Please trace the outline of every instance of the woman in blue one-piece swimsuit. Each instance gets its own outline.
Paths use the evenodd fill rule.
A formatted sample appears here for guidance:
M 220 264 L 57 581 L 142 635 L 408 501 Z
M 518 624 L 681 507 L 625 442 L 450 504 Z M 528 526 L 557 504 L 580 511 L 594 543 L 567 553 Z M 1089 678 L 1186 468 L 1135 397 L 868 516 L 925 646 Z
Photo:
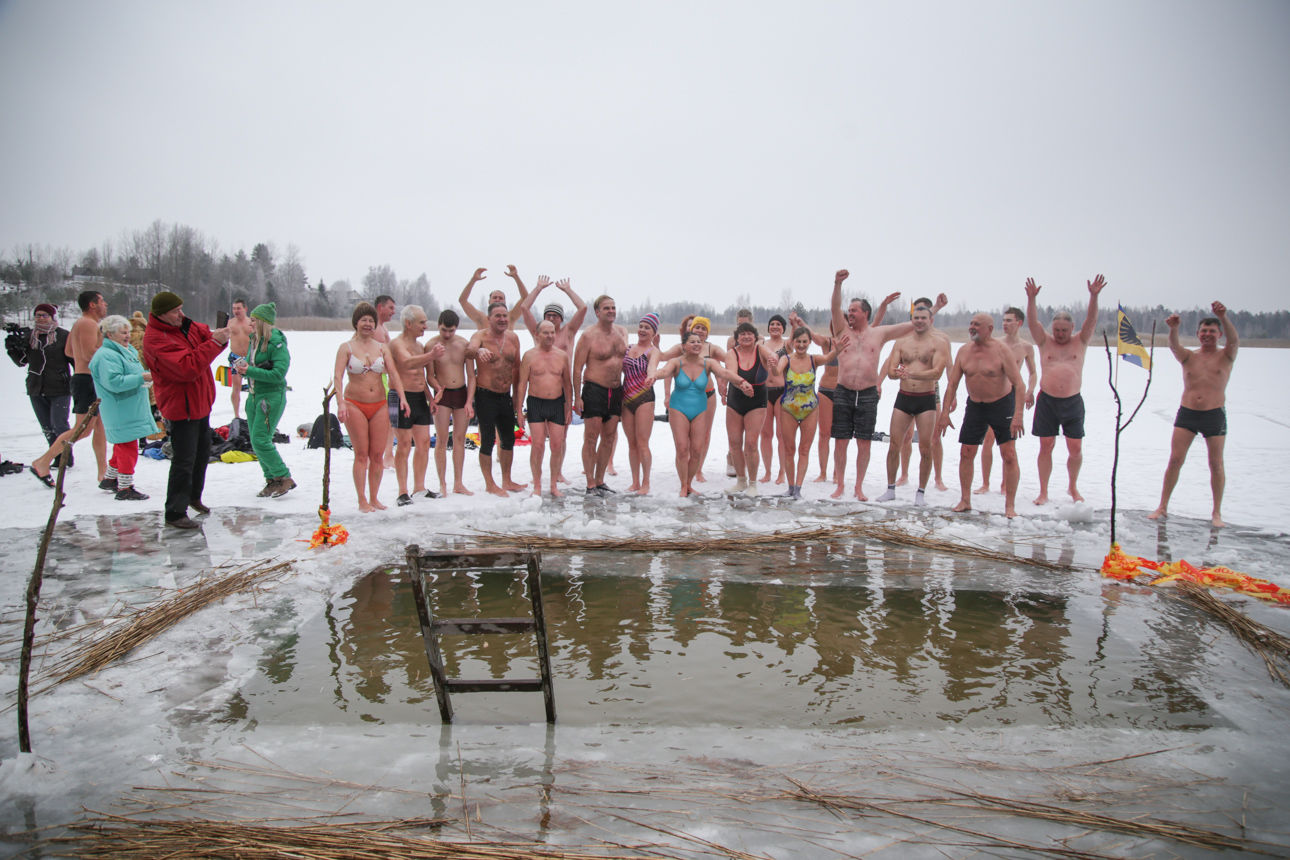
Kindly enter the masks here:
M 681 357 L 669 361 L 654 374 L 657 379 L 676 379 L 669 401 L 668 418 L 673 433 L 676 452 L 676 466 L 681 485 L 680 496 L 691 496 L 694 477 L 699 468 L 705 425 L 700 419 L 708 406 L 706 390 L 710 374 L 725 380 L 738 387 L 745 395 L 752 395 L 753 389 L 749 383 L 717 362 L 710 362 L 701 355 L 704 343 L 700 333 L 691 332 L 685 340 Z

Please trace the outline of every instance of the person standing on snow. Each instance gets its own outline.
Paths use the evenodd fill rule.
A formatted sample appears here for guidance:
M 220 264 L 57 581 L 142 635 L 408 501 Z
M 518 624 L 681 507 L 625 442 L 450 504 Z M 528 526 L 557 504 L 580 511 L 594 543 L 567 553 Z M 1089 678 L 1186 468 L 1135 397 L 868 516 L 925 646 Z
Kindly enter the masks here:
M 276 326 L 276 302 L 258 305 L 249 314 L 253 327 L 248 354 L 236 362 L 237 373 L 248 378 L 250 386 L 246 417 L 252 449 L 259 462 L 266 481 L 265 487 L 257 494 L 261 497 L 279 497 L 297 486 L 272 441 L 285 408 L 285 378 L 290 365 L 290 358 L 285 336 Z

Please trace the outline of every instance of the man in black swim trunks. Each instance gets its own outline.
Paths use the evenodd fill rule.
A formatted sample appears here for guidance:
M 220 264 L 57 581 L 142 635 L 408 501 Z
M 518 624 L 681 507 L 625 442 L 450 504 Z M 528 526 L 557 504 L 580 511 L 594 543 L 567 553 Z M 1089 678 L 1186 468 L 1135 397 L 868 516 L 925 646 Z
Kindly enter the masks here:
M 530 430 L 530 465 L 533 477 L 533 495 L 541 497 L 542 491 L 542 465 L 547 439 L 551 439 L 550 488 L 552 497 L 561 497 L 558 481 L 565 452 L 565 438 L 573 403 L 573 392 L 568 354 L 555 348 L 556 328 L 552 321 L 544 319 L 536 327 L 537 346 L 525 353 L 521 362 L 517 391 L 517 401 L 525 404 Z
M 877 414 L 880 353 L 885 343 L 913 332 L 915 327 L 909 322 L 893 325 L 871 325 L 870 306 L 867 300 L 853 298 L 845 315 L 842 308 L 841 285 L 850 275 L 844 268 L 836 273 L 831 302 L 833 332 L 847 331 L 850 336 L 849 345 L 838 354 L 838 381 L 834 391 L 831 436 L 834 441 L 834 457 L 836 488 L 831 497 L 836 499 L 843 497 L 846 468 L 846 454 L 849 441 L 854 438 L 857 445 L 855 499 L 867 501 L 862 486 L 869 462 L 871 445 Z M 892 293 L 882 302 L 877 319 L 900 294 Z
M 1005 513 L 1008 518 L 1016 517 L 1015 500 L 1019 475 L 1014 439 L 1022 435 L 1025 401 L 1015 393 L 1025 390 L 1019 368 L 1011 350 L 1002 342 L 993 338 L 993 320 L 989 314 L 979 313 L 969 323 L 969 342 L 960 348 L 950 371 L 945 397 L 937 424 L 937 432 L 944 434 L 957 404 L 957 390 L 960 379 L 965 380 L 968 399 L 959 434 L 961 446 L 959 470 L 961 500 L 952 510 L 957 513 L 971 510 L 971 493 L 975 459 L 988 427 L 993 430 L 1003 464 L 1005 483 Z
M 399 491 L 397 502 L 399 506 L 411 505 L 414 496 L 433 499 L 440 495 L 426 488 L 425 477 L 429 460 L 429 429 L 433 418 L 430 403 L 429 366 L 444 354 L 446 348 L 439 344 L 427 350 L 419 341 L 426 329 L 427 315 L 419 305 L 407 305 L 401 313 L 402 331 L 390 340 L 389 347 L 395 365 L 393 369 L 402 384 L 409 409 L 406 415 L 400 410 L 396 416 L 395 433 L 396 440 L 395 467 Z M 408 488 L 408 461 L 411 454 L 414 485 L 410 495 Z
M 579 338 L 575 352 L 572 382 L 577 398 L 574 408 L 584 419 L 584 439 L 582 453 L 588 495 L 603 497 L 614 492 L 603 482 L 613 454 L 613 445 L 622 410 L 622 364 L 628 348 L 626 327 L 616 324 L 616 302 L 610 297 L 602 294 L 592 305 L 598 321 Z
M 1184 388 L 1172 435 L 1171 451 L 1164 478 L 1160 506 L 1147 518 L 1156 519 L 1166 516 L 1170 499 L 1190 447 L 1197 434 L 1204 436 L 1208 453 L 1213 501 L 1211 524 L 1217 528 L 1225 525 L 1221 517 L 1221 504 L 1225 483 L 1223 455 L 1226 435 L 1225 393 L 1239 345 L 1238 335 L 1223 303 L 1216 301 L 1211 304 L 1214 316 L 1200 320 L 1197 336 L 1201 346 L 1197 351 L 1184 348 L 1179 339 L 1180 316 L 1173 314 L 1167 318 L 1170 349 L 1182 366 Z M 1222 349 L 1218 346 L 1220 335 L 1226 341 Z

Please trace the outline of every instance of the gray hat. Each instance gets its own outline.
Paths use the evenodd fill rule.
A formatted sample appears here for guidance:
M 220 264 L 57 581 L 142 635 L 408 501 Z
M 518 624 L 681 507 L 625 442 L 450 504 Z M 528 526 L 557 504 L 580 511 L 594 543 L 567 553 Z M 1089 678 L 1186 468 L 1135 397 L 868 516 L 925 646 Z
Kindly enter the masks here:
M 550 303 L 543 309 L 543 317 L 545 318 L 547 314 L 554 313 L 558 314 L 563 322 L 565 317 L 562 305 L 558 303 Z

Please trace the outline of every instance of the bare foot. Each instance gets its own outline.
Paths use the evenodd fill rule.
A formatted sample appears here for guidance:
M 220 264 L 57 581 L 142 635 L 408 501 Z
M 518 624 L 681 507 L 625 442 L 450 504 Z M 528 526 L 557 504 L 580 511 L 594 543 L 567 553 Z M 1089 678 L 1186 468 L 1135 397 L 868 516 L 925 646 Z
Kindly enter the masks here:
M 1212 517 L 1211 521 L 1211 525 L 1215 528 L 1222 528 L 1226 525 L 1219 514 L 1215 513 Z
M 1005 506 L 1005 513 L 1006 517 L 1010 519 L 1016 517 L 1017 513 L 1014 506 Z
M 1083 502 L 1084 498 L 1076 489 L 1073 488 L 1070 490 L 1070 494 L 1074 502 Z
M 513 492 L 517 492 L 526 489 L 528 485 L 526 484 L 519 484 L 513 481 L 507 480 L 504 485 L 506 491 Z
M 632 493 L 636 493 L 640 490 L 640 485 L 635 481 L 628 487 L 627 492 Z
M 541 497 L 542 494 L 540 482 L 534 482 L 534 488 L 531 494 L 533 496 Z
M 972 494 L 985 494 L 989 493 L 990 489 L 987 484 L 983 484 L 983 485 L 974 490 Z
M 607 467 L 607 475 L 612 476 L 617 476 L 617 473 L 611 462 Z
M 569 484 L 571 482 L 567 478 L 566 479 L 562 473 L 556 479 L 557 483 Z
M 957 513 L 971 511 L 971 505 L 969 499 L 964 498 L 950 510 Z
M 895 486 L 903 486 L 908 484 L 909 480 L 909 476 L 906 474 L 898 478 L 895 482 Z
M 637 491 L 637 494 L 642 496 L 649 495 L 650 491 L 650 486 L 648 482 L 644 482 Z
M 360 500 L 359 504 L 359 508 L 360 512 L 364 513 L 368 513 L 373 511 L 376 509 L 374 507 L 365 501 Z
M 777 485 L 781 485 L 785 483 L 785 476 L 782 471 L 777 478 L 775 482 Z
M 841 498 L 844 492 L 844 491 L 842 486 L 837 486 L 834 492 L 830 494 L 830 498 L 837 499 Z
M 446 482 L 441 484 L 440 496 L 446 498 L 449 494 Z
M 941 491 L 946 491 L 950 488 L 939 478 L 935 480 L 934 486 L 936 490 Z
M 695 475 L 694 480 L 700 482 L 706 482 L 706 478 L 702 471 L 700 471 Z
M 464 495 L 473 495 L 473 491 L 470 491 L 463 483 L 456 483 L 452 493 Z
M 769 471 L 768 469 L 758 480 L 759 483 L 769 483 L 771 479 Z
M 375 510 L 385 510 L 388 508 L 383 504 L 376 500 L 371 501 L 371 507 Z
M 868 501 L 867 497 L 863 493 L 860 486 L 857 486 L 855 492 L 855 498 L 860 501 Z
M 1050 501 L 1046 493 L 1041 493 L 1034 501 L 1034 505 L 1039 506 L 1045 505 Z
M 1167 512 L 1166 507 L 1162 505 L 1153 512 L 1148 515 L 1147 519 L 1154 520 L 1167 517 Z
M 486 487 L 487 493 L 498 496 L 503 498 L 507 498 L 507 492 L 499 486 L 495 484 Z
M 827 482 L 828 480 L 826 473 L 821 473 L 813 482 Z
M 679 495 L 681 498 L 685 498 L 692 494 L 692 490 L 688 487 L 682 487 L 680 490 Z
M 565 495 L 559 490 L 558 486 L 552 486 L 550 495 L 554 498 L 561 498 Z

